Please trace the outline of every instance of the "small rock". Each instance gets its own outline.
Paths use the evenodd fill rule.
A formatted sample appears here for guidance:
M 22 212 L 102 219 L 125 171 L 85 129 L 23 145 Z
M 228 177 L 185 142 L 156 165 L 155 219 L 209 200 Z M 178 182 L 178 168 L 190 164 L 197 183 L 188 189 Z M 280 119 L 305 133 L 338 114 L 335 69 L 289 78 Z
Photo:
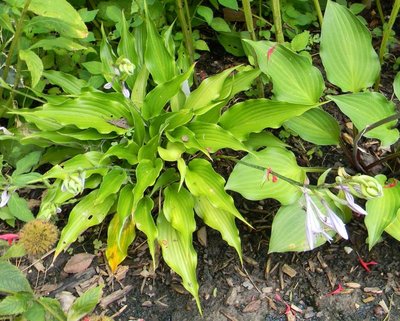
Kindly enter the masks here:
M 262 293 L 268 294 L 273 292 L 273 287 L 264 287 L 261 289 Z
M 346 246 L 345 245 L 344 250 L 346 254 L 349 254 L 354 250 L 350 247 Z
M 152 302 L 147 300 L 148 301 L 144 301 L 142 304 L 143 307 L 150 307 L 154 304 Z
M 228 295 L 226 301 L 225 300 L 226 305 L 231 306 L 235 304 L 237 300 L 237 289 L 238 288 L 234 287 L 229 290 Z
M 253 289 L 254 288 L 253 284 L 249 281 L 248 280 L 244 282 L 243 281 L 242 286 L 248 289 L 249 290 Z

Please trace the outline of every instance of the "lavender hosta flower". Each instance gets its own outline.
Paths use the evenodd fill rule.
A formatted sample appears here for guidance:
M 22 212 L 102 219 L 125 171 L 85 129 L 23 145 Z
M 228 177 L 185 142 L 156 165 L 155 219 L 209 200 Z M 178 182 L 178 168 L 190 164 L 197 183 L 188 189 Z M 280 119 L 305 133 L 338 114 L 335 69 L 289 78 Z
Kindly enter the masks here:
M 128 88 L 126 87 L 125 82 L 122 82 L 122 93 L 124 96 L 124 97 L 129 99 L 130 97 L 130 92 Z
M 324 206 L 326 210 L 328 215 L 326 218 L 326 225 L 327 225 L 337 232 L 341 237 L 347 240 L 348 239 L 348 235 L 347 231 L 343 222 L 329 206 L 326 201 L 322 200 L 321 202 Z
M 112 88 L 113 84 L 112 82 L 107 82 L 103 87 L 103 88 L 108 90 Z
M 343 191 L 346 199 L 345 204 L 346 205 L 354 212 L 363 215 L 367 215 L 367 213 L 362 207 L 355 203 L 354 198 L 350 191 L 350 190 L 347 186 L 341 185 L 338 188 Z
M 309 194 L 309 190 L 303 189 L 304 196 L 306 203 L 306 235 L 310 250 L 314 250 L 317 235 L 323 234 L 321 235 L 326 238 L 329 242 L 332 241 L 332 237 L 327 233 L 325 231 L 321 223 L 330 227 L 326 222 L 326 216 L 322 214 L 322 213 Z
M 4 135 L 6 135 L 10 136 L 15 135 L 6 128 L 2 126 L 0 128 L 0 132 L 3 132 Z
M 1 208 L 7 205 L 8 202 L 11 196 L 12 195 L 8 194 L 7 190 L 4 190 L 1 195 L 0 202 L 0 208 Z

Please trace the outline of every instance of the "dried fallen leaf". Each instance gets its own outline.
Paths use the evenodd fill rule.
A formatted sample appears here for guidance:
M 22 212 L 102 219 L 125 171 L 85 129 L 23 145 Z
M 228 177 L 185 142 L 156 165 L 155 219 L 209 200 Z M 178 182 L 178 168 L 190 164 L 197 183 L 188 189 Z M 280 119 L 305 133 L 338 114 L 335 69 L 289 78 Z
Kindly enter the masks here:
M 288 265 L 286 264 L 285 263 L 282 267 L 282 272 L 286 274 L 290 277 L 292 278 L 296 276 L 297 272 L 297 271 Z
M 364 290 L 364 292 L 369 293 L 378 294 L 382 294 L 383 292 L 382 290 L 376 287 L 365 287 Z
M 197 237 L 199 242 L 203 247 L 207 247 L 207 231 L 205 226 L 202 226 L 197 232 Z
M 374 301 L 375 299 L 375 297 L 371 296 L 368 297 L 361 300 L 365 303 L 368 303 Z
M 352 282 L 348 282 L 344 284 L 346 285 L 345 286 L 350 288 L 357 289 L 361 287 L 362 286 L 358 283 Z
M 380 305 L 386 314 L 388 314 L 390 311 L 387 305 L 384 300 L 381 300 L 378 304 Z
M 242 312 L 245 313 L 250 313 L 255 312 L 259 310 L 261 305 L 261 300 L 256 300 L 252 301 L 244 308 Z
M 66 291 L 62 291 L 55 296 L 60 302 L 62 310 L 67 313 L 70 309 L 72 305 L 76 298 L 71 292 Z
M 87 253 L 80 253 L 71 257 L 66 264 L 64 268 L 64 272 L 69 273 L 79 273 L 85 271 L 91 264 L 95 255 Z

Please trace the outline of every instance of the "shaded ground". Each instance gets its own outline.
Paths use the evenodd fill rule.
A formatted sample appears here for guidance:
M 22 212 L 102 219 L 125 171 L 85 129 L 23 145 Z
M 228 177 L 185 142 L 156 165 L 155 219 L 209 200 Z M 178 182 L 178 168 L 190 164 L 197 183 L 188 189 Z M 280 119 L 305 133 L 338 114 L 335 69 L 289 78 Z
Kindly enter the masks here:
M 200 239 L 195 237 L 195 246 L 199 256 L 198 275 L 203 313 L 201 317 L 191 296 L 185 292 L 178 278 L 162 261 L 154 274 L 146 245 L 141 237 L 135 242 L 124 265 L 130 268 L 119 275 L 120 280 L 109 276 L 103 257 L 99 255 L 93 260 L 91 267 L 78 274 L 66 274 L 63 270 L 69 254 L 62 255 L 46 273 L 38 273 L 34 267 L 28 270 L 32 283 L 38 281 L 36 289 L 48 290 L 49 296 L 59 296 L 62 290 L 75 294 L 99 283 L 106 283 L 105 295 L 116 296 L 122 288 L 129 292 L 108 304 L 103 299 L 98 310 L 118 320 L 173 321 L 228 320 L 281 321 L 288 320 L 335 321 L 400 320 L 400 244 L 388 236 L 369 253 L 365 244 L 366 233 L 358 220 L 349 225 L 351 238 L 347 241 L 342 240 L 305 253 L 267 254 L 271 218 L 268 214 L 271 210 L 268 204 L 257 209 L 258 213 L 250 215 L 251 224 L 258 223 L 258 231 L 241 231 L 243 239 L 244 266 L 240 264 L 237 254 L 221 239 L 218 232 L 207 229 L 207 245 L 201 245 L 204 241 L 204 233 Z M 379 264 L 369 266 L 372 272 L 367 272 L 360 264 L 359 257 L 367 262 L 374 261 Z M 74 253 L 85 252 L 84 242 L 80 247 L 75 248 Z M 344 288 L 340 293 L 332 294 L 339 284 Z M 290 314 L 286 314 L 287 304 L 291 306 Z

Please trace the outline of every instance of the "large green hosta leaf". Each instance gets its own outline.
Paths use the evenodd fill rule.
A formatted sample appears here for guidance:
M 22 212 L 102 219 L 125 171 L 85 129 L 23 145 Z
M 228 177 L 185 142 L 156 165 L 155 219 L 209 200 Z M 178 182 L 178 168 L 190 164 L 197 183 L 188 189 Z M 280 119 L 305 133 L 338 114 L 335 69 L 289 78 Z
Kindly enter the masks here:
M 48 103 L 40 107 L 33 109 L 29 109 L 14 111 L 11 113 L 21 115 L 29 122 L 33 123 L 40 129 L 44 131 L 51 131 L 60 129 L 65 126 L 75 126 L 81 129 L 95 128 L 99 133 L 106 134 L 115 132 L 121 135 L 127 132 L 127 129 L 115 125 L 116 121 L 122 118 L 126 120 L 131 124 L 133 122 L 129 107 L 125 104 L 122 94 L 110 94 L 99 92 L 87 92 L 74 99 L 69 99 L 61 104 L 56 104 Z
M 366 210 L 368 214 L 365 218 L 365 222 L 368 232 L 368 237 L 369 249 L 371 250 L 374 245 L 377 244 L 384 230 L 389 227 L 394 220 L 396 220 L 396 214 L 400 207 L 400 184 L 396 181 L 392 181 L 393 187 L 390 183 L 386 183 L 386 177 L 383 175 L 378 175 L 376 178 L 383 187 L 383 196 L 366 201 Z M 390 227 L 388 231 L 392 231 Z M 400 235 L 398 231 L 396 235 Z
M 179 231 L 175 230 L 165 217 L 162 212 L 158 215 L 157 226 L 159 233 L 159 241 L 162 251 L 163 258 L 170 268 L 181 276 L 183 285 L 187 291 L 188 291 L 192 294 L 196 301 L 199 311 L 201 311 L 200 301 L 198 291 L 199 287 L 196 275 L 197 259 L 197 255 L 193 247 L 192 238 L 184 237 Z
M 321 109 L 314 108 L 297 117 L 291 118 L 283 124 L 290 129 L 298 134 L 303 139 L 318 145 L 338 145 L 340 136 L 340 128 L 337 121 L 332 116 Z
M 324 82 L 321 73 L 316 67 L 312 66 L 311 61 L 305 57 L 293 52 L 282 45 L 274 44 L 270 42 L 264 42 L 260 44 L 249 40 L 244 40 L 252 46 L 256 53 L 259 66 L 271 79 L 273 84 L 273 92 L 277 100 L 298 104 L 313 104 L 318 103 L 320 97 L 324 89 Z
M 165 217 L 171 224 L 173 228 L 181 233 L 183 237 L 188 238 L 192 235 L 196 228 L 196 223 L 194 218 L 194 214 L 193 210 L 194 206 L 194 200 L 192 195 L 187 189 L 183 188 L 179 188 L 179 184 L 175 183 L 164 189 L 164 197 L 163 210 Z
M 369 31 L 352 12 L 345 7 L 329 0 L 326 9 L 321 32 L 321 44 L 320 55 L 329 81 L 338 86 L 345 92 L 349 91 L 353 92 L 357 92 L 365 88 L 372 86 L 380 71 L 380 65 L 378 57 L 371 43 L 371 36 Z
M 61 27 L 56 29 L 56 30 L 62 34 L 64 30 L 65 35 L 71 37 L 80 38 L 84 38 L 88 35 L 88 31 L 86 26 L 79 14 L 70 3 L 66 0 L 32 0 L 29 5 L 29 10 L 40 16 L 52 19 L 54 25 Z M 23 7 L 23 2 L 19 2 Z
M 194 65 L 184 73 L 175 77 L 169 81 L 161 84 L 156 87 L 147 94 L 143 104 L 142 111 L 143 117 L 147 120 L 151 118 L 159 115 L 165 106 L 167 102 L 181 90 L 181 86 L 183 82 L 189 78 L 193 71 Z
M 395 114 L 396 110 L 394 104 L 386 99 L 382 94 L 374 92 L 364 92 L 362 93 L 350 94 L 334 96 L 328 96 L 328 98 L 333 100 L 339 107 L 341 111 L 349 117 L 359 131 L 363 130 L 366 127 L 382 119 Z M 398 129 L 392 127 L 396 126 L 397 121 L 395 120 L 380 126 L 365 133 L 364 136 L 371 138 L 376 138 L 380 140 L 383 146 L 388 146 L 399 140 L 399 133 Z
M 239 67 L 232 67 L 220 73 L 205 79 L 188 97 L 183 108 L 191 110 L 196 115 L 201 115 L 212 109 L 214 107 L 219 105 L 221 101 L 229 97 L 230 92 L 225 92 L 225 95 L 222 95 L 226 90 L 223 91 L 225 81 L 226 81 L 232 71 Z
M 77 239 L 79 235 L 90 227 L 100 224 L 102 222 L 109 212 L 116 199 L 116 195 L 114 194 L 110 195 L 100 204 L 93 206 L 97 198 L 98 190 L 94 190 L 83 198 L 72 210 L 69 215 L 68 223 L 63 229 L 55 253 L 55 258 L 72 243 Z
M 247 150 L 245 146 L 233 135 L 228 131 L 215 124 L 203 122 L 195 121 L 188 124 L 188 129 L 195 134 L 195 136 L 200 145 L 208 151 L 211 152 L 215 152 L 220 149 L 225 148 L 230 148 L 234 150 Z
M 282 148 L 274 147 L 269 147 L 263 150 L 244 157 L 241 161 L 254 165 L 262 167 L 266 169 L 262 170 L 240 163 L 236 165 L 229 178 L 226 185 L 226 189 L 237 192 L 247 199 L 252 200 L 261 200 L 267 198 L 273 198 L 285 205 L 290 204 L 297 200 L 301 194 L 299 187 L 294 186 L 283 180 L 279 179 L 274 183 L 271 176 L 269 181 L 266 176 L 266 170 L 269 168 L 279 174 L 296 181 L 302 184 L 306 177 L 304 170 L 297 165 L 295 157 L 293 153 Z
M 239 235 L 239 231 L 235 223 L 235 216 L 228 212 L 224 210 L 220 209 L 216 207 L 204 196 L 196 197 L 195 210 L 197 214 L 204 222 L 206 224 L 212 228 L 220 232 L 224 240 L 237 251 L 240 259 L 242 262 L 242 257 L 241 240 Z
M 245 223 L 248 224 L 243 217 L 238 211 L 235 206 L 232 197 L 225 192 L 224 187 L 225 180 L 214 171 L 210 163 L 203 159 L 194 159 L 189 164 L 186 170 L 185 177 L 185 182 L 190 192 L 196 197 L 202 196 L 206 197 L 214 207 L 227 211 Z
M 305 105 L 293 104 L 265 99 L 253 99 L 235 104 L 224 113 L 220 118 L 219 123 L 221 127 L 231 132 L 237 139 L 244 139 L 251 133 L 256 133 L 261 131 L 266 128 L 279 128 L 287 120 L 300 115 L 312 108 L 316 107 L 316 105 Z
M 278 252 L 283 252 L 294 251 L 298 252 L 305 251 L 310 249 L 306 236 L 306 213 L 299 201 L 290 205 L 281 207 L 275 216 L 273 221 L 268 253 Z M 327 241 L 324 237 L 318 236 L 315 243 L 315 248 L 323 244 Z M 329 231 L 326 233 L 333 235 L 333 231 Z
M 156 260 L 155 253 L 156 247 L 155 247 L 158 234 L 157 228 L 154 221 L 153 217 L 151 213 L 154 206 L 154 203 L 150 197 L 146 196 L 139 201 L 136 207 L 134 214 L 134 218 L 136 222 L 136 227 L 146 235 L 150 253 L 153 261 L 153 267 L 156 268 Z

